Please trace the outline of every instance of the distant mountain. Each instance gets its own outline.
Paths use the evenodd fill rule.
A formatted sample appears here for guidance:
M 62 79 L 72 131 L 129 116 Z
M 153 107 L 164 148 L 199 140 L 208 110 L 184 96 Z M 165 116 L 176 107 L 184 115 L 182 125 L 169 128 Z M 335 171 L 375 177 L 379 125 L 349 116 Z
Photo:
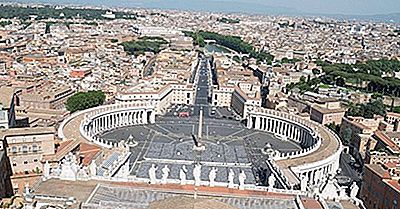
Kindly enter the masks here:
M 322 16 L 329 17 L 337 19 L 352 20 L 366 21 L 381 22 L 389 22 L 396 23 L 400 24 L 400 13 L 394 13 L 390 14 L 386 14 L 368 15 L 352 15 L 332 14 L 309 14 L 307 15 L 314 16 Z

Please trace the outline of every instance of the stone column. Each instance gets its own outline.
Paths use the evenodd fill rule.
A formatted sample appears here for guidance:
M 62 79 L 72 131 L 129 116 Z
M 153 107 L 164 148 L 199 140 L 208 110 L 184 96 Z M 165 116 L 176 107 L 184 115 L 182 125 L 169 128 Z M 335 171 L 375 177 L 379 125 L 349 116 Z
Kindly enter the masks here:
M 260 116 L 256 116 L 255 125 L 255 129 L 260 129 Z
M 310 179 L 309 180 L 311 184 L 314 184 L 315 170 L 312 170 L 310 175 Z
M 250 129 L 252 128 L 252 118 L 250 115 L 248 118 L 247 124 L 247 128 Z
M 273 128 L 273 123 L 272 119 L 269 118 L 268 121 L 268 132 L 272 132 Z
M 155 115 L 154 111 L 151 111 L 150 118 L 150 123 L 155 123 Z
M 143 123 L 146 124 L 148 123 L 147 118 L 147 110 L 144 110 L 143 113 L 142 118 L 143 116 Z

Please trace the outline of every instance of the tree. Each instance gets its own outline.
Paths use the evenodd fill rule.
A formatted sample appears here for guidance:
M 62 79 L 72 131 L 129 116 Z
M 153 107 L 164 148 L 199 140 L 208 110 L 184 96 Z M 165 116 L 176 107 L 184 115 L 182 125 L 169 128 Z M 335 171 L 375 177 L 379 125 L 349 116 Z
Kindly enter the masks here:
M 386 107 L 383 102 L 382 99 L 375 99 L 365 104 L 361 104 L 353 105 L 349 106 L 347 113 L 348 116 L 360 116 L 366 118 L 373 118 L 374 115 L 378 115 L 385 116 L 386 114 Z
M 321 73 L 319 69 L 315 68 L 314 69 L 313 67 L 312 72 L 314 75 L 319 75 Z
M 347 145 L 349 144 L 352 137 L 352 130 L 350 128 L 346 128 L 343 132 L 343 138 L 342 136 L 343 140 L 343 142 L 346 146 Z
M 400 113 L 400 106 L 397 106 L 393 108 L 393 112 L 398 113 Z
M 339 77 L 336 79 L 336 85 L 339 86 L 343 86 L 341 87 L 345 86 L 345 80 L 343 78 Z
M 105 95 L 102 91 L 97 91 L 79 92 L 70 97 L 67 101 L 66 106 L 68 111 L 73 112 L 90 108 L 98 106 L 103 104 L 105 100 Z

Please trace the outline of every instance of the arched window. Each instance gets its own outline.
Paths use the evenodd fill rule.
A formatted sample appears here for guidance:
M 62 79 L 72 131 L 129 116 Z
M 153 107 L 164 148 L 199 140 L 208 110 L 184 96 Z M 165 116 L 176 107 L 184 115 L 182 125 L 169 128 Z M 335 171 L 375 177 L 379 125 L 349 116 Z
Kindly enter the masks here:
M 12 146 L 11 149 L 12 154 L 13 153 L 17 153 L 17 147 L 16 146 Z

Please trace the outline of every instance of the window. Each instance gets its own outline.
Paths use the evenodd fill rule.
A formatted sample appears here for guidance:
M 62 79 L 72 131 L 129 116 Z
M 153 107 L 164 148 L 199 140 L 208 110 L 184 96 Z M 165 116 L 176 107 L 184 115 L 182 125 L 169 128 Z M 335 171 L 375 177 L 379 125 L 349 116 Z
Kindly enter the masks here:
M 12 154 L 13 153 L 17 153 L 17 147 L 15 146 L 14 145 L 11 149 Z
M 24 161 L 24 164 L 28 164 L 28 161 Z
M 17 165 L 18 164 L 14 162 L 12 165 L 14 166 L 12 167 L 16 167 Z
M 32 146 L 32 150 L 33 152 L 37 152 L 38 151 L 38 147 L 37 144 L 33 144 Z
M 22 147 L 22 151 L 23 153 L 27 153 L 28 152 L 28 148 L 27 145 L 23 145 Z

